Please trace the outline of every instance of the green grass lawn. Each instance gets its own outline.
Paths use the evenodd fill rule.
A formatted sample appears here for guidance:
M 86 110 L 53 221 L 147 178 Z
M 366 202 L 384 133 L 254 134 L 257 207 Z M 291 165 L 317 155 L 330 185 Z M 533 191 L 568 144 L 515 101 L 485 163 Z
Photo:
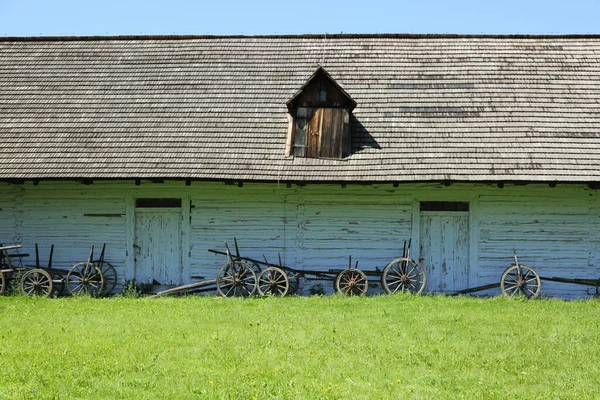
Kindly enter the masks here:
M 50 299 L 16 296 L 0 297 L 0 398 L 39 398 L 173 399 L 206 398 L 266 399 L 361 398 L 483 399 L 510 398 L 533 399 L 571 398 L 575 399 L 600 398 L 600 302 L 596 300 L 581 301 L 539 300 L 532 301 L 400 295 L 362 298 L 324 297 L 225 299 L 215 297 L 151 298 L 68 298 Z

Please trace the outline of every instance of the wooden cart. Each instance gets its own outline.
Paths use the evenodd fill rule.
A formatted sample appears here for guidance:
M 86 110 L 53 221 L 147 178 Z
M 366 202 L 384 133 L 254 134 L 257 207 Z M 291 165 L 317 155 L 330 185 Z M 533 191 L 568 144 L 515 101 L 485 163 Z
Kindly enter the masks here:
M 513 249 L 514 259 L 514 264 L 505 269 L 502 274 L 499 282 L 479 286 L 458 291 L 454 294 L 458 295 L 463 294 L 469 294 L 500 287 L 502 294 L 506 297 L 522 296 L 529 299 L 533 299 L 539 296 L 541 292 L 541 278 L 533 268 L 520 264 L 518 260 L 517 254 L 515 249 Z
M 94 249 L 93 245 L 87 261 L 78 263 L 67 269 L 56 268 L 52 266 L 52 261 L 54 249 L 54 245 L 51 246 L 47 265 L 41 265 L 37 243 L 35 246 L 36 262 L 35 266 L 23 266 L 21 260 L 22 256 L 18 252 L 22 245 L 4 246 L 0 247 L 0 258 L 2 267 L 0 271 L 0 294 L 5 293 L 9 281 L 13 281 L 17 275 L 21 292 L 26 295 L 32 295 L 49 296 L 53 294 L 63 294 L 65 286 L 70 294 L 89 294 L 95 296 L 111 292 L 116 284 L 117 277 L 115 267 L 104 260 L 105 244 L 98 260 L 93 261 Z M 18 258 L 17 264 L 12 260 Z M 11 254 L 11 250 L 17 252 Z
M 331 269 L 326 271 L 298 269 L 283 265 L 279 256 L 279 264 L 270 263 L 263 255 L 264 261 L 241 255 L 235 238 L 234 240 L 236 253 L 232 254 L 226 242 L 226 251 L 208 249 L 213 253 L 227 256 L 227 262 L 219 270 L 215 279 L 203 281 L 159 292 L 157 296 L 168 294 L 199 290 L 216 290 L 222 297 L 245 297 L 257 294 L 264 296 L 283 296 L 296 293 L 301 279 L 308 280 L 328 280 L 332 282 L 336 291 L 341 294 L 352 296 L 361 296 L 366 294 L 370 285 L 370 278 L 376 278 L 386 293 L 392 294 L 402 292 L 421 294 L 426 284 L 426 275 L 424 270 L 418 262 L 410 258 L 410 241 L 405 243 L 402 257 L 392 260 L 383 270 L 365 271 L 358 269 L 358 262 L 353 267 L 351 257 L 349 257 L 348 268 L 340 270 Z

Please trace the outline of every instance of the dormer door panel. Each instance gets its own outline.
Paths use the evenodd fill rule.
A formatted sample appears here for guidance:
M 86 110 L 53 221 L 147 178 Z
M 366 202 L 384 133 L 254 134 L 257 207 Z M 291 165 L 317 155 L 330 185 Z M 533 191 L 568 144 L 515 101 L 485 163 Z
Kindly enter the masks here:
M 316 158 L 335 158 L 339 159 L 344 157 L 350 153 L 350 143 L 349 114 L 346 109 L 334 108 L 315 108 L 299 107 L 295 120 L 294 151 L 294 156 Z

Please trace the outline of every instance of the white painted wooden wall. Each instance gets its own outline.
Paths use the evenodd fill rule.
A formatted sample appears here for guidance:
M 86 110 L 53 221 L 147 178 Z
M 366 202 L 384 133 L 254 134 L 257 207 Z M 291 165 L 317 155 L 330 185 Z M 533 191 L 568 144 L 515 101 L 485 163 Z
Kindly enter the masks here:
M 0 184 L 0 243 L 20 242 L 31 256 L 25 262 L 33 264 L 33 244 L 39 242 L 42 260 L 46 260 L 50 244 L 55 244 L 54 265 L 67 267 L 87 258 L 91 246 L 95 245 L 98 253 L 103 243 L 107 243 L 106 259 L 117 266 L 120 280 L 134 278 L 135 199 L 139 197 L 182 197 L 181 228 L 181 267 L 184 283 L 195 281 L 195 275 L 212 279 L 226 258 L 208 252 L 209 247 L 224 250 L 223 242 L 227 240 L 233 248 L 233 238 L 237 236 L 242 254 L 262 259 L 263 253 L 271 262 L 276 262 L 280 253 L 284 264 L 307 269 L 346 268 L 350 254 L 362 269 L 383 268 L 389 261 L 401 254 L 403 240 L 413 237 L 413 258 L 419 259 L 421 220 L 419 201 L 454 201 L 469 202 L 469 286 L 497 282 L 504 268 L 513 263 L 512 252 L 516 248 L 522 263 L 533 267 L 543 276 L 575 277 L 596 279 L 600 277 L 598 246 L 600 230 L 598 220 L 600 201 L 595 191 L 583 185 L 558 185 L 555 189 L 545 185 L 506 186 L 501 189 L 494 185 L 460 184 L 448 186 L 430 184 L 390 185 L 309 185 L 245 184 L 241 187 L 217 182 L 194 182 L 188 187 L 183 182 L 153 183 L 144 181 L 137 187 L 133 181 L 98 181 L 88 186 L 76 182 L 42 181 L 36 186 L 31 184 Z M 543 282 L 543 295 L 566 297 L 584 297 L 593 293 L 591 287 Z

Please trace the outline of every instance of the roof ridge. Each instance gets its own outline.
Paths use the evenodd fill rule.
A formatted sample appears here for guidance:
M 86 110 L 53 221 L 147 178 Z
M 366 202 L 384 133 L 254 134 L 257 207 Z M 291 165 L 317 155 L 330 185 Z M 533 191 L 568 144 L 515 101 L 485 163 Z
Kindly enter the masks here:
M 205 39 L 249 38 L 264 39 L 275 39 L 279 38 L 290 39 L 303 39 L 301 38 L 314 39 L 322 38 L 327 40 L 336 39 L 371 38 L 421 39 L 450 38 L 457 39 L 461 38 L 470 39 L 482 38 L 501 39 L 555 39 L 559 38 L 564 39 L 600 39 L 600 34 L 473 34 L 451 33 L 437 34 L 439 33 L 421 33 L 417 34 L 411 33 L 360 34 L 350 33 L 341 33 L 337 34 L 323 33 L 320 34 L 313 33 L 309 34 L 289 34 L 257 35 L 138 35 L 88 36 L 10 36 L 0 37 L 0 42 L 17 41 L 21 42 L 34 41 L 96 41 L 119 40 L 182 40 Z

